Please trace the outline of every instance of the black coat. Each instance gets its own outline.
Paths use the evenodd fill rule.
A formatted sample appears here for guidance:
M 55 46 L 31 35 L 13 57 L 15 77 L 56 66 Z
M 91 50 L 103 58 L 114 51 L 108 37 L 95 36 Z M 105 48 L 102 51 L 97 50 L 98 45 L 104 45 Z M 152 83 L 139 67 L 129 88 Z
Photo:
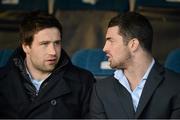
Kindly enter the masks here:
M 62 49 L 61 58 L 56 68 L 52 73 L 42 84 L 38 95 L 36 95 L 35 88 L 31 82 L 25 70 L 23 62 L 25 55 L 21 48 L 18 48 L 10 59 L 9 63 L 3 68 L 0 69 L 0 118 L 81 118 L 85 117 L 89 110 L 89 98 L 92 90 L 92 86 L 94 81 L 93 75 L 89 72 L 83 69 L 77 67 L 72 64 L 69 58 L 66 53 Z
M 113 77 L 97 81 L 95 85 L 94 86 L 90 107 L 90 118 L 103 118 L 114 119 L 112 118 L 121 119 L 161 119 L 180 118 L 180 75 L 166 69 L 157 63 L 156 62 L 148 76 L 148 77 L 142 92 L 136 112 L 134 110 L 131 96 L 124 86 L 120 84 L 118 80 Z

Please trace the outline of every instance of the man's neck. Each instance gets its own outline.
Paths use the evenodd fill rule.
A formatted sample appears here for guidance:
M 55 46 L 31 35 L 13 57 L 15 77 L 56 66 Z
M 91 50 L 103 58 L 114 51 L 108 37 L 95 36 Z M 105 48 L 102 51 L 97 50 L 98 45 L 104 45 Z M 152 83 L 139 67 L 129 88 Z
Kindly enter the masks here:
M 29 75 L 30 73 L 31 78 L 37 80 L 44 80 L 52 73 L 44 72 L 40 71 L 36 69 L 34 69 L 31 67 L 30 66 L 29 64 L 28 66 L 28 62 L 26 59 L 24 63 L 25 64 L 26 70 L 28 73 Z
M 132 66 L 128 66 L 128 68 L 124 70 L 124 73 L 129 82 L 130 86 L 131 86 L 131 90 L 134 90 L 140 82 L 147 70 L 151 63 L 153 59 L 151 56 L 146 56 L 146 57 L 136 60 L 134 60 L 132 64 L 130 65 Z
M 32 71 L 28 70 L 32 78 L 36 80 L 41 80 L 39 81 L 44 80 L 50 75 L 50 73 L 44 73 L 37 71 L 36 73 L 35 71 L 31 72 Z

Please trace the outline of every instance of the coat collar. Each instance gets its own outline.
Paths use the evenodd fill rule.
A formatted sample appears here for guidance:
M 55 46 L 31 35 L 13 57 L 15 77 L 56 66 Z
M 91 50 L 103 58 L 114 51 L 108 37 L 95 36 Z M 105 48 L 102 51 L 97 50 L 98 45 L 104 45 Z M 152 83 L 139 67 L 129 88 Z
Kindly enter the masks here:
M 53 100 L 56 100 L 56 98 L 63 96 L 63 95 L 71 93 L 72 91 L 69 86 L 66 82 L 64 78 L 62 76 L 64 75 L 55 75 L 57 76 L 52 79 L 56 80 L 48 83 L 47 82 L 48 86 L 49 87 L 45 86 L 48 88 L 42 90 L 39 94 L 36 100 L 37 101 L 32 103 L 34 104 L 29 104 L 28 107 L 25 108 L 24 111 L 21 112 L 23 113 L 22 116 L 23 118 L 27 116 L 28 114 L 39 106 L 43 104 L 43 103 L 50 102 Z M 62 103 L 57 103 L 60 104 Z M 47 94 L 48 92 L 48 96 Z
M 72 90 L 69 86 L 67 82 L 66 83 L 67 79 L 65 77 L 65 73 L 66 69 L 60 69 L 58 70 L 49 76 L 49 78 L 47 78 L 47 80 L 42 83 L 41 87 L 42 87 L 39 92 L 39 94 L 34 103 L 33 101 L 33 104 L 29 104 L 28 108 L 26 108 L 23 112 L 22 117 L 26 117 L 26 115 L 27 115 L 33 110 L 40 105 L 47 102 L 51 102 L 52 100 L 56 100 L 56 98 L 57 98 L 70 93 L 72 92 Z M 46 87 L 44 90 L 43 87 Z M 59 103 L 57 104 L 62 104 L 60 103 Z
M 139 117 L 145 108 L 153 94 L 155 90 L 161 82 L 163 80 L 163 76 L 162 75 L 164 71 L 163 67 L 156 61 L 150 72 L 146 82 L 140 99 L 139 102 L 136 113 L 133 108 L 133 106 L 132 99 L 130 93 L 120 84 L 119 83 L 115 78 L 113 78 L 115 90 L 118 96 L 119 96 L 119 100 L 122 104 L 122 108 L 128 116 L 128 118 L 139 118 Z
M 119 100 L 122 106 L 122 109 L 123 107 L 125 113 L 127 114 L 128 118 L 132 119 L 133 117 L 134 119 L 135 112 L 133 108 L 133 106 L 132 99 L 130 94 L 126 89 L 125 87 L 120 84 L 119 84 L 118 80 L 117 80 L 113 77 L 114 84 L 115 90 L 117 94 Z M 121 107 L 120 105 L 119 107 Z

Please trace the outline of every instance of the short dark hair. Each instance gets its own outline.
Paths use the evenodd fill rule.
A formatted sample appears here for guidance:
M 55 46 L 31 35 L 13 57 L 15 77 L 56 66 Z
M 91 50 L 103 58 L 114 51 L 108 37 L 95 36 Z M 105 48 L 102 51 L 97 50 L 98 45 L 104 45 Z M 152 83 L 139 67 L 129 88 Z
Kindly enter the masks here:
M 123 37 L 125 42 L 127 43 L 129 39 L 137 38 L 139 40 L 140 44 L 146 51 L 151 52 L 152 47 L 153 35 L 153 30 L 152 26 L 148 20 L 147 18 L 140 14 L 135 12 L 127 12 L 123 13 L 120 13 L 116 16 L 111 19 L 109 23 L 108 27 L 118 26 L 119 28 L 119 32 Z
M 35 11 L 28 13 L 22 20 L 20 26 L 20 41 L 21 45 L 23 43 L 29 45 L 31 45 L 33 41 L 33 38 L 34 34 L 35 34 L 41 30 L 46 28 L 55 27 L 59 30 L 61 34 L 61 39 L 62 37 L 62 26 L 60 22 L 52 15 L 48 14 L 47 12 L 39 11 Z

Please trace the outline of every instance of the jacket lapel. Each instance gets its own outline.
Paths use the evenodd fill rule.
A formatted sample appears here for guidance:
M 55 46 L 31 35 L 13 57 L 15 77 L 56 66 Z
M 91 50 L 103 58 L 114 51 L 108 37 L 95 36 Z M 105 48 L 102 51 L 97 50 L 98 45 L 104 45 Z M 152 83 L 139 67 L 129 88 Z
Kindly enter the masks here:
M 71 92 L 71 90 L 65 81 L 65 80 L 64 78 L 60 78 L 61 77 L 59 76 L 56 77 L 60 77 L 58 78 L 54 78 L 58 80 L 56 82 L 55 80 L 53 84 L 53 79 L 52 81 L 49 85 L 47 89 L 43 89 L 45 90 L 43 91 L 39 94 L 38 99 L 41 103 L 48 101 L 63 95 Z M 48 96 L 47 94 L 48 92 Z
M 24 113 L 23 116 L 23 117 L 27 117 L 25 116 L 29 114 L 29 112 L 30 112 L 35 108 L 40 105 L 48 101 L 50 101 L 58 97 L 62 96 L 71 92 L 71 90 L 65 81 L 66 80 L 62 77 L 59 77 L 63 75 L 61 75 L 55 75 L 57 76 L 53 77 L 53 80 L 48 80 L 52 82 L 47 83 L 48 85 L 46 86 L 47 88 L 41 91 L 41 92 L 37 98 L 36 101 L 39 101 L 32 104 L 28 107 L 26 111 L 22 112 Z M 48 96 L 47 94 L 48 92 Z
M 118 96 L 118 98 L 122 106 L 122 109 L 124 109 L 124 111 L 126 114 L 127 116 L 128 114 L 128 118 L 132 118 L 130 119 L 134 118 L 135 112 L 133 107 L 131 95 L 129 93 L 126 89 L 126 88 L 123 87 L 118 81 L 119 80 L 117 80 L 114 78 L 113 77 L 114 81 L 113 79 L 114 83 L 115 89 Z M 121 106 L 118 107 L 121 108 Z
M 150 73 L 145 84 L 144 88 L 142 92 L 141 97 L 139 101 L 138 107 L 135 115 L 135 118 L 138 118 L 141 114 L 146 106 L 147 104 L 148 106 L 148 102 L 152 96 L 155 90 L 158 86 L 162 80 L 163 79 L 162 72 L 163 74 L 163 70 L 162 66 L 161 66 L 157 63 L 156 62 Z

